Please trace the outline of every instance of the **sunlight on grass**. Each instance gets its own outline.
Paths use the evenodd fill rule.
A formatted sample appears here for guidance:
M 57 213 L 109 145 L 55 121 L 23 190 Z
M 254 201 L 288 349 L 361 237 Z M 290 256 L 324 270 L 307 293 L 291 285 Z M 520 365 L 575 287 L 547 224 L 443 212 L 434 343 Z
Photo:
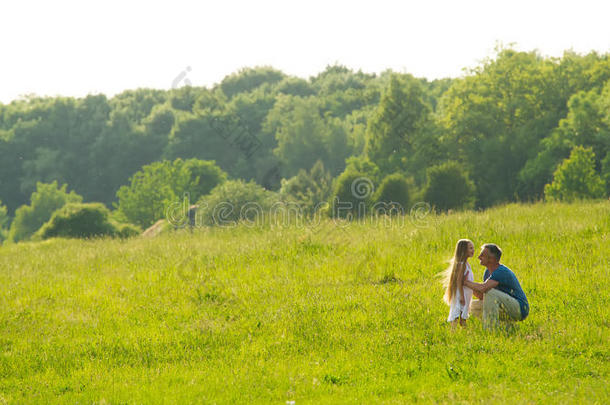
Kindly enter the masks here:
M 182 231 L 150 239 L 78 241 L 56 240 L 7 246 L 0 249 L 0 281 L 3 290 L 0 303 L 0 403 L 187 403 L 191 402 L 266 403 L 470 402 L 525 403 L 539 402 L 602 403 L 610 396 L 608 385 L 610 357 L 610 290 L 603 285 L 610 279 L 610 205 L 604 203 L 508 205 L 480 213 L 469 212 L 427 217 L 425 226 L 405 222 L 400 226 L 353 222 L 338 230 L 330 221 L 318 227 L 202 229 L 192 234 Z M 467 329 L 452 333 L 445 321 L 449 309 L 442 301 L 443 290 L 435 275 L 445 267 L 456 241 L 465 236 L 477 244 L 494 241 L 504 249 L 503 262 L 517 273 L 531 304 L 531 315 L 511 331 L 485 332 L 477 320 L 470 320 Z M 476 281 L 481 281 L 483 269 L 475 259 L 472 263 Z

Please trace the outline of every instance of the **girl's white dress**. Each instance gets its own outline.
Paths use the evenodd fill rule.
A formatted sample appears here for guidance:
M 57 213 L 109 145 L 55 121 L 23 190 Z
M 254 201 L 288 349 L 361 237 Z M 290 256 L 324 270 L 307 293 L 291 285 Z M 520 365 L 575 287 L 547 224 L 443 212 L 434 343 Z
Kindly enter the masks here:
M 460 317 L 463 319 L 468 319 L 469 315 L 469 309 L 472 298 L 473 292 L 469 287 L 464 286 L 465 305 L 462 306 L 460 303 L 460 298 L 461 294 L 459 288 L 456 289 L 456 293 L 452 299 L 450 307 L 450 312 L 447 321 L 451 322 Z M 474 281 L 473 273 L 470 266 L 467 261 L 466 268 L 464 274 L 464 280 Z

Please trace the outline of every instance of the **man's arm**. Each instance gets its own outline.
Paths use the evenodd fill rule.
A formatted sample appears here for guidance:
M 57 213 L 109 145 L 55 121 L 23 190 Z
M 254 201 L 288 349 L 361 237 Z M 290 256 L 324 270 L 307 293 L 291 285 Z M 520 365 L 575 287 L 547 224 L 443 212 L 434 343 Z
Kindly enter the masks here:
M 471 288 L 477 297 L 480 298 L 476 293 L 484 294 L 489 290 L 496 287 L 499 283 L 496 281 L 490 278 L 484 283 L 480 283 L 472 282 L 468 280 L 464 280 L 463 283 L 465 286 Z

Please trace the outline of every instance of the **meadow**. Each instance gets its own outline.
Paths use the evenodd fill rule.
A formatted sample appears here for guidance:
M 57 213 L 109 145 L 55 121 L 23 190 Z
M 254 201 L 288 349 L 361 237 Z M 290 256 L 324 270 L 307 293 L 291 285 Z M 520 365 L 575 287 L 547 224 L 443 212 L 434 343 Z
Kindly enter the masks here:
M 115 404 L 150 403 L 266 403 L 286 404 L 355 403 L 609 403 L 610 392 L 610 202 L 507 205 L 480 212 L 462 212 L 388 221 L 336 222 L 328 220 L 314 226 L 270 226 L 196 229 L 193 233 L 183 230 L 151 238 L 84 240 L 55 239 L 0 247 L 0 403 Z M 501 261 L 516 273 L 530 301 L 531 315 L 512 330 L 485 331 L 477 319 L 469 319 L 467 328 L 452 332 L 445 321 L 449 309 L 442 301 L 443 289 L 436 275 L 445 268 L 458 238 L 471 238 L 477 247 L 486 242 L 495 242 L 505 251 Z M 484 268 L 471 258 L 476 281 L 481 281 Z

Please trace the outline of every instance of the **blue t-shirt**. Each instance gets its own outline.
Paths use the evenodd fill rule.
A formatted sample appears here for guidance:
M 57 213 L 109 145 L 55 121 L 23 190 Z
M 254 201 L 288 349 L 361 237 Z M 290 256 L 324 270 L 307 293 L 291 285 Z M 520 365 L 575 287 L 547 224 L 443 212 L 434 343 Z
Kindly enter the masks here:
M 484 282 L 491 277 L 491 279 L 499 283 L 495 288 L 515 298 L 519 302 L 522 319 L 525 319 L 529 313 L 529 304 L 526 296 L 522 289 L 518 280 L 514 273 L 510 269 L 503 265 L 500 265 L 490 276 L 490 272 L 486 268 L 484 275 Z

